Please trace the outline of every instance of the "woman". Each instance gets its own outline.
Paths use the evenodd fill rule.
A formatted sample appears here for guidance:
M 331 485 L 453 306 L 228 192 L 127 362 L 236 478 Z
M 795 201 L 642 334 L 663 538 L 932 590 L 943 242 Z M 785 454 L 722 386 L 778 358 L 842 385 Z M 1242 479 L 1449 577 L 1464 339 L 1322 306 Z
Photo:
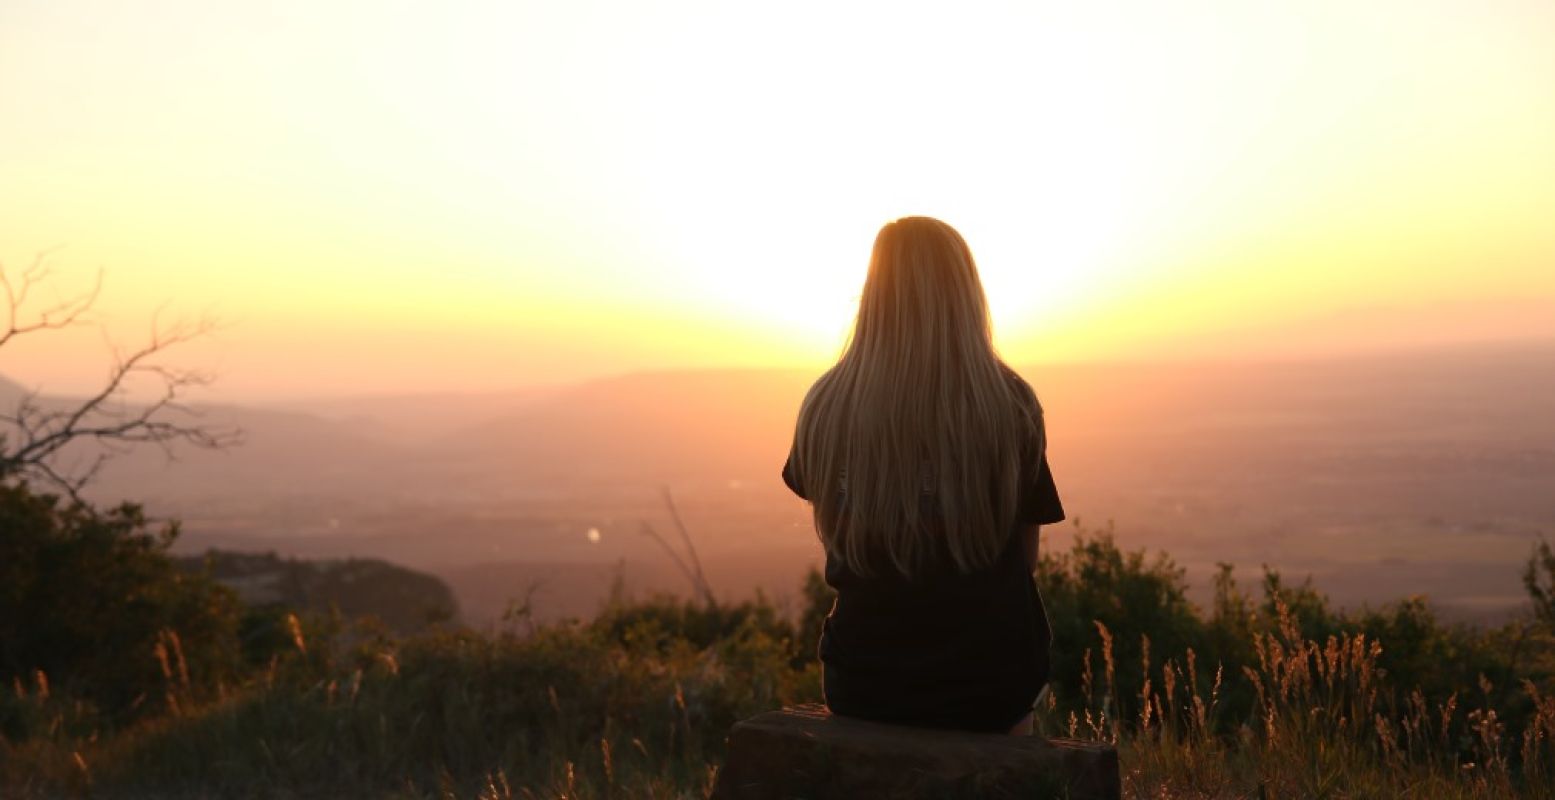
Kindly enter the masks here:
M 826 553 L 825 579 L 839 594 L 820 639 L 825 700 L 834 713 L 901 724 L 1029 734 L 1034 703 L 1047 680 L 1051 632 L 1034 578 L 1039 527 L 1065 518 L 1047 463 L 1042 410 L 1032 389 L 994 352 L 986 300 L 970 250 L 955 229 L 935 219 L 911 216 L 884 225 L 875 241 L 853 334 L 840 360 L 814 383 L 803 401 L 783 478 L 791 490 L 812 503 L 815 526 Z

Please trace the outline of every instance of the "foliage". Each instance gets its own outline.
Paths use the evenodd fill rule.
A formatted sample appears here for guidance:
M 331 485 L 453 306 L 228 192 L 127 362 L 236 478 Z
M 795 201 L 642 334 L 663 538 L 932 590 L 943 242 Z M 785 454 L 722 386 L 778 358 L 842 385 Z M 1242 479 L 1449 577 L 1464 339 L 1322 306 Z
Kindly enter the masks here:
M 11 758 L 10 786 L 72 787 L 90 781 L 99 791 L 176 796 L 300 794 L 305 796 L 474 795 L 486 786 L 550 786 L 568 796 L 669 797 L 706 789 L 726 731 L 737 719 L 775 706 L 819 699 L 818 670 L 792 668 L 787 642 L 774 639 L 754 615 L 703 648 L 678 638 L 627 643 L 613 623 L 542 626 L 530 637 L 443 630 L 403 640 L 370 641 L 338 632 L 299 636 L 245 691 L 192 713 L 148 723 L 134 733 L 81 749 L 83 767 L 51 750 L 15 743 L 13 753 L 31 756 L 30 768 Z M 698 606 L 684 605 L 689 620 Z
M 837 594 L 825 581 L 823 575 L 817 570 L 813 568 L 806 573 L 801 589 L 802 607 L 801 615 L 798 621 L 798 634 L 801 646 L 800 653 L 807 660 L 818 658 L 818 646 L 825 618 L 831 613 L 835 606 Z
M 660 596 L 634 602 L 617 593 L 596 618 L 488 635 L 438 627 L 409 637 L 340 616 L 250 609 L 244 631 L 262 630 L 222 692 L 218 671 L 192 669 L 189 681 L 160 679 L 169 699 L 130 725 L 114 724 L 75 701 L 98 689 L 91 681 L 127 678 L 61 667 L 52 690 L 21 674 L 4 707 L 14 724 L 0 736 L 0 793 L 20 797 L 90 794 L 100 796 L 683 797 L 704 797 L 716 775 L 724 734 L 736 719 L 777 706 L 821 699 L 814 643 L 834 595 L 814 571 L 805 580 L 801 612 L 792 620 L 764 598 L 719 605 Z M 1120 551 L 1108 531 L 1082 531 L 1068 551 L 1044 555 L 1039 576 L 1055 631 L 1054 689 L 1037 713 L 1045 733 L 1113 741 L 1121 751 L 1127 797 L 1291 797 L 1408 795 L 1470 798 L 1555 796 L 1555 633 L 1536 617 L 1488 630 L 1444 625 L 1418 596 L 1376 609 L 1339 613 L 1306 582 L 1293 586 L 1265 568 L 1258 598 L 1242 592 L 1229 566 L 1220 569 L 1209 610 L 1189 603 L 1182 571 L 1168 556 Z M 97 516 L 24 493 L 8 496 L 7 513 L 78 514 L 141 546 L 145 559 L 167 559 L 123 510 Z M 155 664 L 142 643 L 118 653 L 118 667 L 133 674 L 139 661 Z M 229 613 L 227 627 L 207 634 L 230 644 L 237 625 Z M 195 576 L 183 576 L 214 596 L 232 597 Z M 206 646 L 188 633 L 179 628 L 186 651 Z M 32 627 L 53 625 L 55 613 L 34 615 Z
M 1110 640 L 1115 663 L 1137 664 L 1147 657 L 1146 648 L 1153 646 L 1157 652 L 1180 652 L 1191 646 L 1203 649 L 1205 629 L 1187 598 L 1184 572 L 1164 552 L 1149 560 L 1143 551 L 1124 553 L 1115 544 L 1110 530 L 1079 534 L 1068 552 L 1042 553 L 1037 578 L 1053 631 L 1051 682 L 1055 693 L 1076 697 L 1093 694 L 1097 669 L 1122 676 L 1117 684 L 1107 683 L 1109 696 L 1098 701 L 1112 709 L 1114 717 L 1128 715 L 1141 687 L 1131 671 L 1117 673 L 1115 667 L 1094 661 L 1102 655 L 1101 646 Z
M 1526 565 L 1523 577 L 1523 583 L 1532 601 L 1535 619 L 1549 628 L 1555 628 L 1555 552 L 1547 541 L 1541 540 L 1536 546 Z
M 642 602 L 611 601 L 589 626 L 608 641 L 634 651 L 662 653 L 681 645 L 703 650 L 733 637 L 755 632 L 781 643 L 786 650 L 792 648 L 795 637 L 794 626 L 780 615 L 772 604 L 759 597 L 754 601 L 731 605 L 709 605 L 688 603 L 674 596 L 660 595 Z
M 238 664 L 234 656 L 240 607 L 234 595 L 208 579 L 179 570 L 164 553 L 179 533 L 175 523 L 153 528 L 139 506 L 126 504 L 104 512 L 30 490 L 24 483 L 0 483 L 0 681 L 11 687 L 31 685 L 40 692 L 60 694 L 99 710 L 113 722 L 163 708 L 162 699 L 170 681 L 213 687 L 236 679 Z M 25 727 L 12 705 L 0 705 L 0 731 L 14 737 Z

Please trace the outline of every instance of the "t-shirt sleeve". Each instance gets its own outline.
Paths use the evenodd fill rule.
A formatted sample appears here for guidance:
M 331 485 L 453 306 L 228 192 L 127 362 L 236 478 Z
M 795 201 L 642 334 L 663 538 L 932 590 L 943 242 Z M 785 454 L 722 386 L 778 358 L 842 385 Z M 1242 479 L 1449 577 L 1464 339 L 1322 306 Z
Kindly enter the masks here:
M 803 499 L 807 499 L 803 492 L 802 486 L 794 469 L 793 463 L 794 458 L 791 450 L 782 470 L 782 478 L 786 486 L 796 495 Z
M 1036 435 L 1022 448 L 1019 496 L 1017 502 L 1017 521 L 1022 524 L 1052 524 L 1066 519 L 1047 458 L 1047 440 L 1041 407 L 1031 386 L 1011 370 L 1009 376 L 1034 415 L 1037 427 Z
M 1034 467 L 1028 464 L 1023 471 L 1021 489 L 1018 505 L 1018 520 L 1024 524 L 1052 524 L 1064 520 L 1066 516 L 1054 481 L 1045 451 Z

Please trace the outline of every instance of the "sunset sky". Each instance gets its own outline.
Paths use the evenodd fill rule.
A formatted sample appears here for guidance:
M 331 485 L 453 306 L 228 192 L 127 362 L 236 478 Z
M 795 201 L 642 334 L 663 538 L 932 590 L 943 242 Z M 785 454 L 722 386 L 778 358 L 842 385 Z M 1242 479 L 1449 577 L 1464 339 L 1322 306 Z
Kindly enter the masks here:
M 221 398 L 516 387 L 662 366 L 821 366 L 836 354 L 849 324 L 875 229 L 901 214 L 937 215 L 963 231 L 980 263 L 1003 353 L 1018 364 L 1103 358 L 1262 357 L 1470 340 L 1555 336 L 1555 4 L 1545 0 L 1105 3 L 375 2 L 79 2 L 8 0 L 0 7 L 0 261 L 13 273 L 52 246 L 50 291 L 66 294 L 105 274 L 97 316 L 114 341 L 135 344 L 160 306 L 165 319 L 214 314 L 224 329 L 171 359 L 219 371 Z M 100 333 L 85 328 L 0 349 L 0 375 L 62 392 L 99 381 L 107 354 Z

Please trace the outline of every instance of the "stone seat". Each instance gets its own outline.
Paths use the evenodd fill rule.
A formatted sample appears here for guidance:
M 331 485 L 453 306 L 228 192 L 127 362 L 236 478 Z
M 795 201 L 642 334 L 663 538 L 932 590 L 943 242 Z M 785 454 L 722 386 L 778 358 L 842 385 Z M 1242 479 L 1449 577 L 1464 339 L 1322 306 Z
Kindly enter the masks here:
M 1071 798 L 1075 800 L 1114 800 L 1120 797 L 1119 763 L 1115 748 L 1105 743 L 903 727 L 832 715 L 824 706 L 811 704 L 764 713 L 734 724 L 729 736 L 726 761 L 719 773 L 712 797 L 716 800 L 740 800 L 888 798 L 892 800 L 916 800 L 920 798 Z

